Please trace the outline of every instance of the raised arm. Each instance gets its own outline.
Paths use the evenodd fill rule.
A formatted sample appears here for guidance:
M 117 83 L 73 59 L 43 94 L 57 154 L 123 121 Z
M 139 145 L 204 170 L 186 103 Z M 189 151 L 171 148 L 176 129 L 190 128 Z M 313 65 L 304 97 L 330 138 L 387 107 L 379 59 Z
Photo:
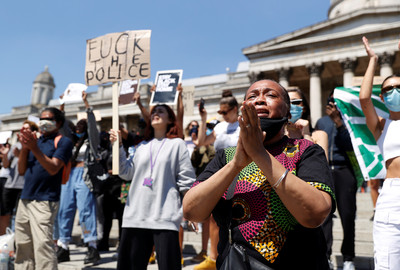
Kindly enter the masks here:
M 372 95 L 373 81 L 374 76 L 377 65 L 378 57 L 372 49 L 370 48 L 368 40 L 366 37 L 363 37 L 363 41 L 365 49 L 369 57 L 369 63 L 361 85 L 360 93 L 359 98 L 362 110 L 366 118 L 366 124 L 376 140 L 378 139 L 381 133 L 380 121 L 381 121 L 376 111 L 371 98 Z
M 143 105 L 141 102 L 141 100 L 139 90 L 134 93 L 133 100 L 137 102 L 135 103 L 138 105 L 142 115 L 145 122 L 148 123 L 150 122 L 150 118 L 151 116 L 149 112 Z
M 178 93 L 177 110 L 177 124 L 179 128 L 179 132 L 178 137 L 180 138 L 184 138 L 183 127 L 184 109 L 184 107 L 182 97 L 182 93 L 183 89 L 181 84 L 179 84 L 177 88 Z
M 201 117 L 201 120 L 199 124 L 198 139 L 198 146 L 209 145 L 214 143 L 216 139 L 216 136 L 214 130 L 211 134 L 207 135 L 206 136 L 207 112 L 205 108 L 203 108 L 200 112 L 200 110 L 199 108 L 199 113 Z
M 89 104 L 88 100 L 87 99 L 87 94 L 84 90 L 82 93 L 82 99 L 85 105 L 86 110 L 87 114 L 87 118 L 88 128 L 87 127 L 88 133 L 89 143 L 91 151 L 91 152 L 96 159 L 100 159 L 100 155 L 98 149 L 98 147 L 100 143 L 99 130 L 98 132 L 95 116 L 92 109 Z

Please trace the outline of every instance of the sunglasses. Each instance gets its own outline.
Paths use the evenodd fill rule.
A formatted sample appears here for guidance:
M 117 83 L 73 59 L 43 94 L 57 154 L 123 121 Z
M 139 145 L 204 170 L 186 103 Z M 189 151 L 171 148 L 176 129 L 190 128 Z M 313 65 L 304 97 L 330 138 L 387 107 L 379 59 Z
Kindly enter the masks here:
M 381 89 L 381 93 L 385 93 L 392 90 L 392 89 L 396 88 L 400 89 L 400 84 L 398 85 L 391 85 L 385 86 L 385 87 Z
M 302 99 L 294 99 L 289 102 L 293 105 L 300 105 L 302 103 Z
M 227 115 L 233 108 L 228 109 L 230 110 L 224 111 L 220 110 L 216 113 L 223 115 Z
M 52 121 L 56 119 L 52 118 L 40 118 L 40 120 L 48 120 Z

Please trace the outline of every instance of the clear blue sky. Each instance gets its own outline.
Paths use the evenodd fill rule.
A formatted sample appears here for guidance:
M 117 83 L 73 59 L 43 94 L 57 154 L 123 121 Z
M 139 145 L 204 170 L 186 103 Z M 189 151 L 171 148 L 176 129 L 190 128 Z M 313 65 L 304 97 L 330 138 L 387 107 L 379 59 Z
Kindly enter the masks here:
M 306 1 L 292 0 L 251 0 L 247 1 L 229 0 L 202 0 L 154 1 L 150 0 L 138 1 L 72 0 L 68 1 L 54 0 L 46 0 L 34 1 L 24 0 L 22 1 L 4 1 L 0 10 L 0 27 L 1 31 L 0 52 L 0 114 L 10 113 L 12 107 L 30 104 L 32 82 L 47 65 L 56 82 L 55 97 L 59 96 L 71 82 L 84 82 L 86 40 L 110 33 L 131 30 L 151 29 L 151 59 L 152 81 L 157 70 L 183 69 L 183 79 L 215 74 L 224 73 L 228 66 L 233 72 L 239 62 L 247 60 L 240 51 L 244 48 L 289 32 L 326 20 L 330 0 L 310 0 Z M 89 87 L 88 92 L 95 91 L 97 87 Z

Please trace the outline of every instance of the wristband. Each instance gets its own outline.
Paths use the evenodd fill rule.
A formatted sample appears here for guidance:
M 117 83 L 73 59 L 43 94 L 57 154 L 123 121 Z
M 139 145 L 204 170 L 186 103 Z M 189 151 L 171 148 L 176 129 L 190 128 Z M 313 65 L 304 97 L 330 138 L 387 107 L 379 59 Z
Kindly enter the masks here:
M 287 168 L 285 171 L 278 180 L 272 187 L 275 189 L 278 188 L 278 187 L 281 183 L 283 180 L 287 175 L 289 171 Z

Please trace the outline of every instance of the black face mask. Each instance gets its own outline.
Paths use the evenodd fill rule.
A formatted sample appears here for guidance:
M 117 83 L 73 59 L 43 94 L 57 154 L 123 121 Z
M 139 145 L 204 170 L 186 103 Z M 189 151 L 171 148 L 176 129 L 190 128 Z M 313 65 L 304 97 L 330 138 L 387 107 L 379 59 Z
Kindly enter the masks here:
M 275 119 L 267 118 L 260 118 L 260 123 L 262 131 L 264 131 L 266 132 L 266 136 L 264 141 L 267 141 L 274 137 L 281 129 L 286 122 L 287 124 L 288 118 L 286 117 L 282 117 L 284 118 L 273 118 Z

